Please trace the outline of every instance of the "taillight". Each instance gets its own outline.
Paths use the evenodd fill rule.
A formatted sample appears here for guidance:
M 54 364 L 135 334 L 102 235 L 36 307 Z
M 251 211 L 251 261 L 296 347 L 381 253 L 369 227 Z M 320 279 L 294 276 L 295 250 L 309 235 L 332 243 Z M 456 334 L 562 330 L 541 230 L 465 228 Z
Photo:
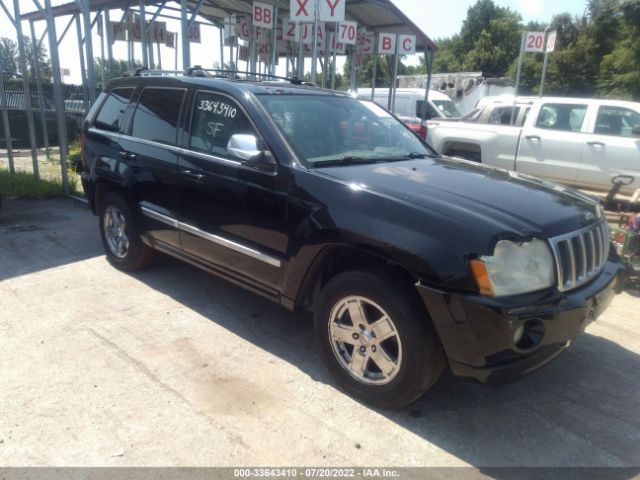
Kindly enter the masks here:
M 421 125 L 419 129 L 418 134 L 421 139 L 426 140 L 427 136 L 427 127 L 424 123 L 423 125 Z

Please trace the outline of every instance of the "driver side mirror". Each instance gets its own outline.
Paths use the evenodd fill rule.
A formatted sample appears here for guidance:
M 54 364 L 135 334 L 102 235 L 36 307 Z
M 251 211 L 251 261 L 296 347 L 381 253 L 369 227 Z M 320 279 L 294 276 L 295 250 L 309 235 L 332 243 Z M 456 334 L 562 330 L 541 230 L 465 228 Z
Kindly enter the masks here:
M 640 137 L 640 125 L 635 125 L 632 129 L 631 134 L 632 132 L 632 136 L 639 137 Z
M 273 156 L 270 151 L 263 149 L 260 141 L 254 134 L 233 134 L 229 140 L 226 149 L 228 153 L 242 160 L 245 165 L 263 171 L 272 173 L 276 171 L 277 164 Z

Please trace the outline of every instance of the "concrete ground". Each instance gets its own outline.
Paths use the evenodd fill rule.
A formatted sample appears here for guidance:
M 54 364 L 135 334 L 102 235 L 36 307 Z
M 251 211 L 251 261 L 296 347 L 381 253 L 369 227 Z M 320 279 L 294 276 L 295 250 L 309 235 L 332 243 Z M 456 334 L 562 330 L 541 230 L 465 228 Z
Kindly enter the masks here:
M 4 201 L 0 215 L 0 466 L 235 466 L 239 465 L 426 466 L 640 466 L 640 292 L 631 288 L 617 297 L 607 312 L 562 356 L 536 374 L 513 384 L 494 388 L 461 381 L 446 375 L 425 398 L 401 411 L 380 411 L 364 406 L 338 390 L 320 362 L 308 316 L 294 314 L 188 265 L 166 258 L 141 273 L 125 274 L 107 264 L 98 236 L 97 221 L 83 205 L 69 200 L 41 201 Z

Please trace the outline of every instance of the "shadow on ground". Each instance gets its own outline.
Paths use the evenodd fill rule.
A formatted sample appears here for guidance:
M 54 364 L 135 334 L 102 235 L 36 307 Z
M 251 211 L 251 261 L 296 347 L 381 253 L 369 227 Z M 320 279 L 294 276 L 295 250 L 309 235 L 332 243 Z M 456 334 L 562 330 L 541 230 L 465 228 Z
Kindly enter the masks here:
M 3 199 L 0 211 L 0 281 L 17 276 L 60 266 L 96 256 L 102 255 L 101 245 L 97 230 L 97 218 L 91 215 L 86 205 L 74 200 L 67 199 L 45 200 L 13 200 Z
M 378 411 L 383 415 L 419 436 L 475 466 L 634 466 L 640 464 L 640 356 L 604 338 L 585 334 L 565 354 L 537 373 L 518 382 L 500 387 L 490 387 L 460 380 L 446 373 L 433 390 L 412 406 L 398 411 Z M 316 380 L 335 385 L 324 369 L 315 348 L 310 315 L 293 313 L 179 261 L 163 257 L 152 268 L 133 274 L 136 278 L 208 318 L 214 318 L 212 303 L 234 313 L 223 318 L 216 314 L 216 323 L 294 365 Z

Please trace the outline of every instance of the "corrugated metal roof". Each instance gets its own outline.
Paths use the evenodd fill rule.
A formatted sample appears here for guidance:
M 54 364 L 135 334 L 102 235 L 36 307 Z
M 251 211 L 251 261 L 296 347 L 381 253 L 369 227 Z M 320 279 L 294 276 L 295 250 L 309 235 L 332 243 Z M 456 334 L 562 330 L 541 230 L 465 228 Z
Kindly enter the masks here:
M 423 51 L 427 48 L 432 51 L 439 50 L 434 42 L 389 0 L 346 0 L 346 20 L 355 21 L 370 31 L 417 35 L 417 51 Z M 253 0 L 204 0 L 199 13 L 203 17 L 215 23 L 221 24 L 224 18 L 232 14 L 241 15 L 251 15 Z M 139 1 L 115 0 L 90 0 L 91 10 L 99 10 L 108 6 L 111 9 L 123 9 L 129 4 L 133 7 L 139 6 Z M 54 7 L 53 12 L 56 17 L 80 12 L 77 3 L 73 2 Z M 265 0 L 278 8 L 279 18 L 287 18 L 289 14 L 289 0 Z M 23 14 L 23 20 L 40 20 L 44 18 L 39 11 Z M 188 5 L 191 10 L 196 8 L 199 0 L 189 0 Z M 153 5 L 160 3 L 156 0 L 147 0 L 144 4 Z M 176 4 L 180 6 L 179 2 L 166 2 L 170 5 Z

